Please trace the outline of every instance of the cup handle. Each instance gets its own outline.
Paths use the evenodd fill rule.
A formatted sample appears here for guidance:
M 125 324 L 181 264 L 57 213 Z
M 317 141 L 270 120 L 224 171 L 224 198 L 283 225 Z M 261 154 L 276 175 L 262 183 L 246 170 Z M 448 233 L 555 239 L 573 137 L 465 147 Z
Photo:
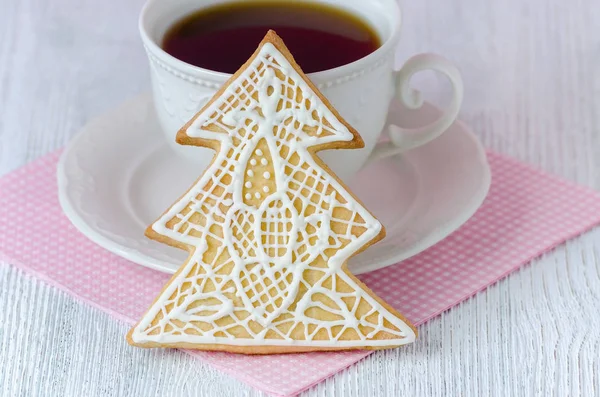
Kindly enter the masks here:
M 463 98 L 464 89 L 462 79 L 459 71 L 450 61 L 436 54 L 425 53 L 412 56 L 395 75 L 396 98 L 408 109 L 419 109 L 424 103 L 420 92 L 410 87 L 410 80 L 416 73 L 426 70 L 432 70 L 441 73 L 447 77 L 453 87 L 453 95 L 449 106 L 439 119 L 425 126 L 416 128 L 405 128 L 394 125 L 387 125 L 387 132 L 390 138 L 389 142 L 379 142 L 369 157 L 369 162 L 407 151 L 425 144 L 441 135 L 457 118 Z

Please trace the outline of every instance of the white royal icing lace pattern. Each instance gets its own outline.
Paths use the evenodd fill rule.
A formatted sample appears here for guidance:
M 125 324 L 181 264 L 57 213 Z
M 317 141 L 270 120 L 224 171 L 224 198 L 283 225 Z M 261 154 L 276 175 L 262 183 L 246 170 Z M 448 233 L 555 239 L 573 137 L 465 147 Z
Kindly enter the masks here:
M 186 132 L 188 136 L 220 141 L 220 151 L 207 172 L 179 201 L 151 227 L 158 233 L 196 248 L 184 266 L 132 332 L 134 342 L 206 344 L 336 347 L 393 346 L 412 342 L 415 336 L 411 328 L 391 313 L 357 285 L 341 268 L 345 261 L 380 232 L 381 224 L 317 164 L 306 148 L 327 142 L 352 140 L 353 135 L 328 109 L 273 44 L 266 43 L 252 63 L 212 104 L 199 115 Z

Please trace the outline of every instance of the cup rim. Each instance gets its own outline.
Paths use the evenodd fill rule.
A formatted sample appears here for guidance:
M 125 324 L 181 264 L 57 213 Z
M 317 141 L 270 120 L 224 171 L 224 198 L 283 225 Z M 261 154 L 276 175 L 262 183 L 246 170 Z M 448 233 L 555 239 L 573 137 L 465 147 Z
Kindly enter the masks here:
M 156 1 L 152 0 L 147 0 L 142 9 L 138 21 L 138 29 L 143 42 L 147 49 L 154 56 L 158 57 L 169 66 L 183 73 L 196 77 L 201 75 L 203 79 L 208 78 L 215 81 L 225 81 L 230 78 L 232 74 L 208 69 L 196 66 L 183 61 L 169 54 L 156 43 L 149 35 L 145 25 L 146 21 L 146 17 L 150 8 Z M 394 49 L 400 32 L 402 17 L 399 5 L 393 0 L 388 0 L 396 17 L 396 22 L 392 24 L 390 33 L 381 46 L 371 53 L 355 61 L 334 68 L 316 72 L 308 73 L 311 79 L 321 82 L 327 81 L 340 76 L 352 73 L 352 69 L 363 69 L 364 66 L 374 62 L 383 55 Z

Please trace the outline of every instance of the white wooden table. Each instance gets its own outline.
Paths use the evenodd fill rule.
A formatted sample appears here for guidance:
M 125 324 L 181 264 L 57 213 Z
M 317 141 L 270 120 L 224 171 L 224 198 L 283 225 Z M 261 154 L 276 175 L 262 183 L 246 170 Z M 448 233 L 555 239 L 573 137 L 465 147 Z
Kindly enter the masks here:
M 593 0 L 404 1 L 404 37 L 398 55 L 399 61 L 418 51 L 436 51 L 455 61 L 463 71 L 467 89 L 461 118 L 473 127 L 487 146 L 578 182 L 600 189 L 600 5 Z M 600 395 L 600 230 L 596 230 L 561 247 L 422 327 L 419 341 L 414 346 L 376 354 L 308 391 L 307 396 L 414 396 Z M 64 145 L 88 119 L 149 88 L 147 64 L 137 33 L 136 21 L 142 0 L 119 1 L 115 0 L 0 0 L 0 175 Z M 178 351 L 151 351 L 129 348 L 123 337 L 128 327 L 5 264 L 0 264 L 0 396 L 119 396 L 260 396 L 259 392 Z M 417 84 L 432 100 L 443 99 L 436 79 L 425 76 Z

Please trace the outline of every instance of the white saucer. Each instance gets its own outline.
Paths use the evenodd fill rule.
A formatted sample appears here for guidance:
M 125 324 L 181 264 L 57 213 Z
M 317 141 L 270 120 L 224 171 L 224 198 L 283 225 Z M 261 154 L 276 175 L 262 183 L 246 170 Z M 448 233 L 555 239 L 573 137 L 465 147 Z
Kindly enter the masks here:
M 139 264 L 173 274 L 187 256 L 186 252 L 146 239 L 144 229 L 169 207 L 200 175 L 182 159 L 173 154 L 160 132 L 149 94 L 137 98 L 88 124 L 70 143 L 62 155 L 58 167 L 58 184 L 60 203 L 66 215 L 81 232 L 105 249 Z M 385 267 L 417 254 L 449 235 L 471 217 L 484 200 L 490 186 L 490 172 L 483 147 L 475 136 L 463 123 L 457 122 L 438 139 L 417 149 L 370 164 L 361 171 L 350 185 L 352 190 L 386 227 L 388 237 L 350 260 L 349 268 L 357 274 Z M 420 111 L 407 111 L 393 104 L 388 121 L 401 126 L 412 127 L 424 125 L 440 113 L 435 107 L 426 104 Z

